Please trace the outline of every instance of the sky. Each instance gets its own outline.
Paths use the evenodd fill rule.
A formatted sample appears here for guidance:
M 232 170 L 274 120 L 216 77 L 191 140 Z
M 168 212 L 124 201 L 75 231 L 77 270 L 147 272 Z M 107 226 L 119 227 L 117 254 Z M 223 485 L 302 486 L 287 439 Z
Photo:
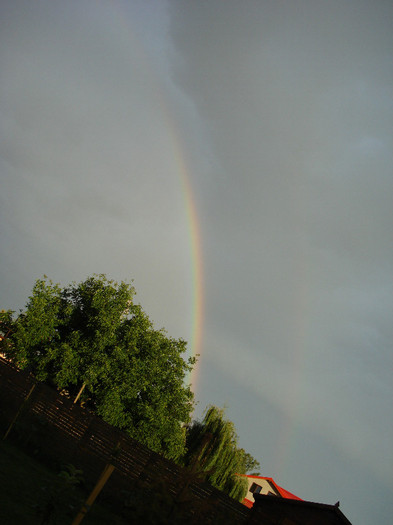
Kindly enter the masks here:
M 135 284 L 138 300 L 158 328 L 164 327 L 171 337 L 187 339 L 190 354 L 201 354 L 191 380 L 197 403 L 195 417 L 201 417 L 208 403 L 226 407 L 227 417 L 235 423 L 241 445 L 261 462 L 261 473 L 303 499 L 332 504 L 339 500 L 341 509 L 354 525 L 390 523 L 393 510 L 393 319 L 393 146 L 393 3 L 381 0 L 208 1 L 150 0 L 0 1 L 0 308 L 23 309 L 36 279 L 46 275 L 63 286 L 96 273 Z

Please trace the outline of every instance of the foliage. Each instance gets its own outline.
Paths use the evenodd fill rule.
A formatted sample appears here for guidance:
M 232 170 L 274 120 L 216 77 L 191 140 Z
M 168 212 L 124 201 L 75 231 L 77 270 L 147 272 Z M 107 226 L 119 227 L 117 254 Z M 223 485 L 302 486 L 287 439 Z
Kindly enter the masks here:
M 225 419 L 225 410 L 211 405 L 206 410 L 203 421 L 194 421 L 187 432 L 187 447 L 186 464 L 191 465 L 197 461 L 206 474 L 206 479 L 215 487 L 222 490 L 235 499 L 242 501 L 247 493 L 247 482 L 245 478 L 239 475 L 258 469 L 260 465 L 253 457 L 238 446 L 238 439 L 233 422 Z
M 135 290 L 133 286 L 123 282 L 119 284 L 107 279 L 104 275 L 95 275 L 78 284 L 74 283 L 64 288 L 45 279 L 37 279 L 25 310 L 14 319 L 12 311 L 0 313 L 0 330 L 7 335 L 3 348 L 7 356 L 21 368 L 31 370 L 40 381 L 44 381 L 59 389 L 66 389 L 74 397 L 85 384 L 81 399 L 109 423 L 127 431 L 130 435 L 148 446 L 153 450 L 175 459 L 184 454 L 185 436 L 180 424 L 189 422 L 193 403 L 193 395 L 189 387 L 184 385 L 184 380 L 194 363 L 194 358 L 183 359 L 182 355 L 186 350 L 186 342 L 168 337 L 164 330 L 156 330 L 152 323 L 139 304 L 134 303 Z
M 83 483 L 84 481 L 83 475 L 83 471 L 77 468 L 72 464 L 67 464 L 62 467 L 62 469 L 58 475 L 63 479 L 68 486 L 74 487 Z
M 13 331 L 14 327 L 13 316 L 13 312 L 10 310 L 1 310 L 0 313 L 0 353 L 7 354 L 8 350 L 10 349 L 11 343 L 9 338 Z

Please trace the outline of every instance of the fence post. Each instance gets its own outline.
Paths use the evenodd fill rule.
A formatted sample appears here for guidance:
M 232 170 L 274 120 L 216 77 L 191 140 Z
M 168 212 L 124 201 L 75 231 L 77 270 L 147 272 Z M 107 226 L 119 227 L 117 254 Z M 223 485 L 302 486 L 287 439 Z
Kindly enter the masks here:
M 111 463 L 114 459 L 120 452 L 120 446 L 121 442 L 120 440 L 112 451 L 111 459 L 106 465 L 103 470 L 93 490 L 84 504 L 78 514 L 74 520 L 71 525 L 79 525 L 87 513 L 90 509 L 95 500 L 105 485 L 112 473 L 115 468 L 115 466 Z
M 111 475 L 114 469 L 114 464 L 108 463 L 105 467 L 96 484 L 96 485 L 76 517 L 72 523 L 72 525 L 79 525 L 89 510 Z
M 76 404 L 78 400 L 86 386 L 86 382 L 85 384 L 84 382 L 76 397 L 73 402 L 73 404 Z
M 33 391 L 37 385 L 37 381 L 35 379 L 35 381 L 30 389 L 30 390 L 22 402 L 12 421 L 3 437 L 3 440 L 5 440 L 9 434 L 11 430 L 19 416 L 22 410 L 26 404 Z

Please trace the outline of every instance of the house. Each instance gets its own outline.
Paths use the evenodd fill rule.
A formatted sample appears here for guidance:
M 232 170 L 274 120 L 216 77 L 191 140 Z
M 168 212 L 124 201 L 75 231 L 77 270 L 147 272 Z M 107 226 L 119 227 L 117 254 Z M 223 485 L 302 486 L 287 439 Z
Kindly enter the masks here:
M 287 498 L 263 495 L 257 493 L 255 496 L 255 502 L 251 510 L 250 515 L 247 525 L 324 525 L 351 525 L 350 521 L 344 515 L 339 508 L 338 502 L 334 505 L 325 504 Z
M 278 485 L 273 478 L 258 476 L 246 475 L 248 483 L 248 491 L 246 497 L 242 503 L 252 510 L 247 525 L 330 525 L 352 525 L 339 508 L 339 503 L 332 505 L 305 501 Z
M 254 501 L 254 494 L 259 494 L 273 496 L 280 498 L 298 500 L 302 500 L 290 492 L 284 489 L 277 484 L 272 478 L 268 477 L 249 475 L 243 476 L 246 477 L 248 482 L 248 491 L 245 498 L 242 503 L 248 507 L 248 508 L 252 508 Z

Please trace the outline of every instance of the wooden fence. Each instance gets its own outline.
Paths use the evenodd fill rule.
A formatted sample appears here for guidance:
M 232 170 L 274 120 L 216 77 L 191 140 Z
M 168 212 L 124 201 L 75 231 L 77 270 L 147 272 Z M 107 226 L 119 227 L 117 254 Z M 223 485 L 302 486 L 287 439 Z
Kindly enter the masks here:
M 22 409 L 10 434 L 11 439 L 19 434 L 31 450 L 36 447 L 36 452 L 45 451 L 45 457 L 57 465 L 72 464 L 77 468 L 82 470 L 87 487 L 93 487 L 106 463 L 111 462 L 116 467 L 100 498 L 117 501 L 119 506 L 127 504 L 126 499 L 132 500 L 136 493 L 142 493 L 153 500 L 157 493 L 163 490 L 176 502 L 180 503 L 183 497 L 184 503 L 190 511 L 190 523 L 192 523 L 192 508 L 198 516 L 198 523 L 214 524 L 219 523 L 243 524 L 247 521 L 250 511 L 244 506 L 208 484 L 192 477 L 190 471 L 159 455 L 133 439 L 122 431 L 111 426 L 88 410 L 76 405 L 69 399 L 42 383 L 36 383 L 34 377 L 0 358 L 0 432 L 4 434 L 20 408 Z M 35 386 L 26 402 L 24 401 L 34 385 Z M 187 498 L 184 498 L 184 489 L 187 485 Z

